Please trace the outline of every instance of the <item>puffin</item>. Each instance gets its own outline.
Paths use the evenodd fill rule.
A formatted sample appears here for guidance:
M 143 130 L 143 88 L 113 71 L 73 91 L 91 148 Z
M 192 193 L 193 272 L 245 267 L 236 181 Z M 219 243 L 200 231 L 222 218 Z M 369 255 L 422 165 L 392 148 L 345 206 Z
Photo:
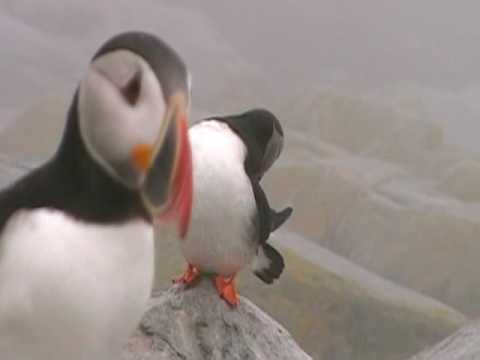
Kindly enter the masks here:
M 188 229 L 192 199 L 192 167 L 187 123 L 190 98 L 190 82 L 186 66 L 178 54 L 162 40 L 151 34 L 140 32 L 125 32 L 112 37 L 103 44 L 93 57 L 73 97 L 60 144 L 52 158 L 0 192 L 0 354 L 2 359 L 29 360 L 99 360 L 120 358 L 122 347 L 141 319 L 151 292 L 154 269 L 154 222 L 169 220 L 178 231 L 178 237 L 184 236 Z
M 284 134 L 280 123 L 276 116 L 266 109 L 252 109 L 240 114 L 212 117 L 197 122 L 189 129 L 193 166 L 193 187 L 194 199 L 191 217 L 190 232 L 180 240 L 181 250 L 189 266 L 184 274 L 173 282 L 191 286 L 203 275 L 213 276 L 215 286 L 220 296 L 232 307 L 239 305 L 239 299 L 234 282 L 235 277 L 240 270 L 251 264 L 255 275 L 267 284 L 272 284 L 281 274 L 285 266 L 283 257 L 274 247 L 267 242 L 271 233 L 288 220 L 293 210 L 290 206 L 278 212 L 270 207 L 268 199 L 260 184 L 261 179 L 279 156 L 283 148 Z

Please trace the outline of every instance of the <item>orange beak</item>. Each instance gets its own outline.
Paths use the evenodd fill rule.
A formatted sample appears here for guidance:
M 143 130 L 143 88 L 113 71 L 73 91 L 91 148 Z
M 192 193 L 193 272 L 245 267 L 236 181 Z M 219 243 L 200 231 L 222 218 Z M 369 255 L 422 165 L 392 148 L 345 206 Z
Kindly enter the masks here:
M 134 166 L 141 172 L 147 172 L 150 167 L 152 162 L 153 150 L 153 146 L 146 144 L 137 144 L 132 151 L 131 156 Z
M 187 234 L 190 222 L 193 197 L 193 186 L 192 163 L 191 149 L 188 134 L 188 127 L 186 117 L 184 114 L 179 123 L 179 148 L 178 161 L 173 180 L 173 194 L 171 202 L 164 213 L 159 216 L 160 220 L 176 218 L 178 220 L 179 234 L 182 238 Z

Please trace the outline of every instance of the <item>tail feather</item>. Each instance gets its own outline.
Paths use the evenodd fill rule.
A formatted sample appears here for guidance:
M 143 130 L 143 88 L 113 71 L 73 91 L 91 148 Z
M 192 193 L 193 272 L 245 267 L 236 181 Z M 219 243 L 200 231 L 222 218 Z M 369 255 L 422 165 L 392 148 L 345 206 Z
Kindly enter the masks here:
M 268 284 L 272 284 L 275 280 L 279 278 L 283 271 L 285 266 L 284 260 L 281 254 L 277 250 L 267 243 L 266 243 L 259 248 L 258 253 L 253 266 L 254 274 L 263 281 Z
M 293 208 L 289 206 L 279 212 L 275 211 L 274 209 L 270 209 L 271 215 L 271 232 L 275 231 L 277 229 L 287 221 L 290 217 L 293 211 Z

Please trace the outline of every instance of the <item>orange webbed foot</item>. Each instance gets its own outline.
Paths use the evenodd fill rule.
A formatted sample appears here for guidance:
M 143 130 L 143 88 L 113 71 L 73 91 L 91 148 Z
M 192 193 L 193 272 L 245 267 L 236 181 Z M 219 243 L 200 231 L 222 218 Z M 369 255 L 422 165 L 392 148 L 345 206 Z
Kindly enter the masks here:
M 234 283 L 234 276 L 230 277 L 218 276 L 215 279 L 215 285 L 217 289 L 218 293 L 231 307 L 235 307 L 239 305 L 239 299 Z
M 173 282 L 175 284 L 183 284 L 189 286 L 196 282 L 199 278 L 200 277 L 200 273 L 199 269 L 194 266 L 188 263 L 188 267 L 184 274 L 179 278 L 178 279 L 174 279 Z

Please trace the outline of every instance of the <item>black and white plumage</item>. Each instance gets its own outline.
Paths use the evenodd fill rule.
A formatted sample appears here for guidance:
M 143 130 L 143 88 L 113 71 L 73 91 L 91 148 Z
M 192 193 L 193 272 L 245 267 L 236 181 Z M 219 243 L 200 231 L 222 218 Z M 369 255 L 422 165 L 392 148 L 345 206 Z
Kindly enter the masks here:
M 222 117 L 215 117 L 203 120 L 190 128 L 189 135 L 192 148 L 194 187 L 194 200 L 190 233 L 181 242 L 181 248 L 190 268 L 199 273 L 212 273 L 231 278 L 252 261 L 255 274 L 266 283 L 271 283 L 280 276 L 284 268 L 284 261 L 280 253 L 267 242 L 271 232 L 278 228 L 290 217 L 292 209 L 289 207 L 278 213 L 270 208 L 267 197 L 260 185 L 261 178 L 279 156 L 283 146 L 283 131 L 277 118 L 267 110 L 255 109 L 241 114 Z M 188 283 L 193 277 L 187 273 L 181 280 Z
M 174 51 L 160 39 L 145 33 L 131 32 L 118 35 L 105 43 L 94 57 L 72 100 L 62 141 L 53 158 L 0 193 L 0 355 L 2 359 L 28 360 L 93 359 L 117 359 L 124 343 L 140 319 L 150 294 L 153 275 L 153 217 L 156 213 L 171 212 L 188 218 L 190 203 L 178 202 L 179 198 L 191 199 L 191 191 L 188 187 L 189 147 L 185 127 L 185 114 L 188 109 L 189 95 L 188 73 L 182 61 Z M 160 183 L 160 190 L 151 190 L 147 182 Z M 187 174 L 186 179 L 178 177 L 178 173 Z M 160 174 L 157 167 L 168 170 Z M 157 192 L 169 195 L 160 198 Z

